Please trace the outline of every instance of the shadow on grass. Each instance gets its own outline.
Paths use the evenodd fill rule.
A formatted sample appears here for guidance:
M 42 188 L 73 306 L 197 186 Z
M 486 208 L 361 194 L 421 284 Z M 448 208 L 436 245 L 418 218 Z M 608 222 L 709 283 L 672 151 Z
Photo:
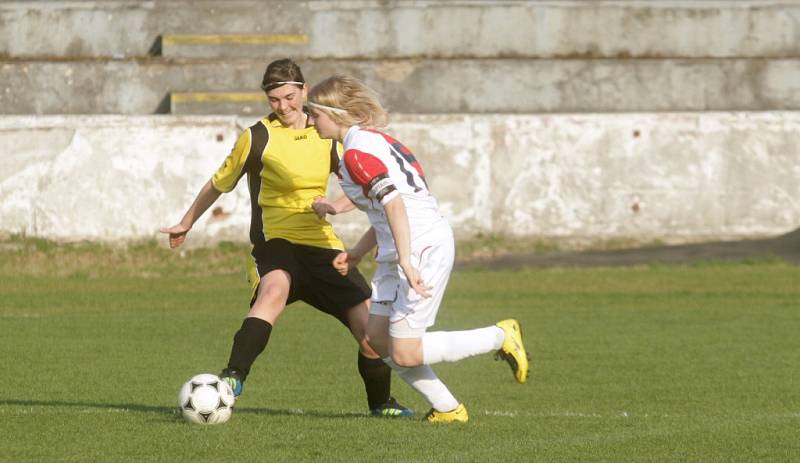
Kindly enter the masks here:
M 56 400 L 52 401 L 36 400 L 0 400 L 0 406 L 45 407 L 61 408 L 66 407 L 108 410 L 116 412 L 125 412 L 130 411 L 134 412 L 155 413 L 163 415 L 168 415 L 176 420 L 180 420 L 177 407 L 172 407 L 142 404 L 124 403 L 99 403 L 83 401 L 70 401 Z M 365 413 L 349 412 L 344 411 L 338 412 L 331 412 L 296 409 L 280 409 L 237 407 L 234 413 L 241 414 L 251 414 L 269 416 L 297 416 L 330 419 L 335 418 L 364 418 L 369 416 Z
M 15 400 L 0 400 L 0 406 L 8 405 L 13 406 L 46 407 L 64 407 L 87 408 L 92 408 L 122 411 L 148 412 L 167 413 L 173 413 L 175 409 L 171 407 L 160 406 L 140 404 L 122 403 L 115 404 L 88 402 L 84 401 L 68 401 L 56 400 L 52 401 L 36 400 Z
M 534 253 L 522 253 L 490 259 L 484 259 L 458 265 L 459 268 L 505 269 L 527 267 L 571 266 L 580 267 L 641 265 L 645 264 L 685 264 L 705 262 L 740 262 L 772 260 L 777 259 L 800 266 L 800 228 L 789 233 L 772 238 L 748 240 L 710 242 L 681 245 L 658 246 L 608 251 Z
M 293 409 L 279 409 L 257 408 L 236 408 L 234 413 L 241 413 L 272 416 L 298 416 L 320 418 L 365 418 L 369 416 L 365 413 L 351 412 L 342 411 L 338 412 L 328 412 L 311 410 Z

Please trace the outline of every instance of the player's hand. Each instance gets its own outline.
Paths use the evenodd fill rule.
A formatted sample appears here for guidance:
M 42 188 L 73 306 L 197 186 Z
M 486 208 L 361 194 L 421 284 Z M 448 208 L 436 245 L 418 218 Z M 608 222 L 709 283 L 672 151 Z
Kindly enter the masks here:
M 180 223 L 171 227 L 165 227 L 160 229 L 160 233 L 169 234 L 169 246 L 173 249 L 181 245 L 185 240 L 187 234 L 191 228 Z
M 331 203 L 325 197 L 319 196 L 314 198 L 314 200 L 312 204 L 312 208 L 317 215 L 321 218 L 325 218 L 326 214 L 335 215 L 337 212 Z
M 342 252 L 335 257 L 333 261 L 333 266 L 341 275 L 346 276 L 349 271 L 349 256 L 347 252 Z
M 350 269 L 357 266 L 361 259 L 360 257 L 356 257 L 346 252 L 341 252 L 334 258 L 333 263 L 334 268 L 342 275 L 345 276 L 347 275 Z
M 405 263 L 401 263 L 400 266 L 406 276 L 410 286 L 416 293 L 424 298 L 428 298 L 431 297 L 430 291 L 431 287 L 426 286 L 417 269 L 412 265 Z

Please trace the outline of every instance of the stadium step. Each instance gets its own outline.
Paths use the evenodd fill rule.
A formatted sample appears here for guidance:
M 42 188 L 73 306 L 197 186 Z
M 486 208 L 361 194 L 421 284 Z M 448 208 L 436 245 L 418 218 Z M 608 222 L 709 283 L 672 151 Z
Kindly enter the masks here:
M 260 92 L 174 92 L 169 94 L 169 112 L 173 114 L 230 114 L 253 115 L 269 112 L 265 93 Z
M 165 34 L 157 41 L 151 54 L 172 58 L 214 58 L 218 57 L 233 58 L 239 57 L 246 58 L 262 58 L 266 56 L 278 56 L 289 55 L 296 56 L 304 54 L 304 47 L 310 41 L 306 34 L 217 34 L 197 35 Z
M 535 59 L 572 58 L 616 59 L 647 58 L 776 58 L 800 56 L 799 2 L 782 0 L 690 1 L 660 0 L 600 2 L 589 0 L 557 1 L 461 1 L 439 0 L 389 2 L 384 0 L 334 1 L 304 0 L 267 2 L 260 0 L 214 1 L 210 0 L 128 1 L 0 1 L 0 56 L 13 58 L 24 57 L 143 57 L 161 34 L 216 34 L 243 31 L 254 34 L 299 33 L 308 35 L 308 46 L 301 44 L 224 45 L 205 45 L 169 44 L 167 53 L 210 53 L 208 46 L 219 47 L 238 54 L 291 47 L 291 57 L 298 48 L 310 58 L 378 59 L 479 58 L 505 57 Z
M 394 112 L 438 114 L 446 113 L 500 113 L 706 111 L 747 111 L 800 110 L 800 94 L 796 81 L 782 76 L 800 75 L 800 59 L 650 60 L 476 60 L 298 60 L 306 80 L 313 84 L 335 73 L 359 76 L 381 95 L 383 103 Z M 167 105 L 171 92 L 257 92 L 269 57 L 257 62 L 244 59 L 175 59 L 52 61 L 0 61 L 0 81 L 4 83 L 0 90 L 0 114 L 149 114 Z
M 382 96 L 382 102 L 395 113 L 529 113 L 800 110 L 800 93 L 797 82 L 787 77 L 800 71 L 800 59 L 617 60 L 518 60 L 510 59 L 476 60 L 298 60 L 306 79 L 311 85 L 337 72 L 359 76 Z M 258 92 L 265 67 L 270 58 L 260 60 L 238 59 L 174 59 L 51 61 L 0 61 L 0 82 L 4 82 L 0 92 L 0 114 L 142 114 L 167 112 L 171 92 Z M 496 89 L 497 82 L 503 82 L 502 91 Z

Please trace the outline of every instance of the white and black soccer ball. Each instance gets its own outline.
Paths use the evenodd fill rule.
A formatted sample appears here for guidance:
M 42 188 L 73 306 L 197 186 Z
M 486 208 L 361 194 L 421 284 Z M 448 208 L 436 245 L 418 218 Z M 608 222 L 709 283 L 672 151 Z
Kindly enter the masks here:
M 178 397 L 178 407 L 184 419 L 190 422 L 200 424 L 222 424 L 230 419 L 235 401 L 235 396 L 229 384 L 221 379 L 215 374 L 197 374 L 182 385 Z

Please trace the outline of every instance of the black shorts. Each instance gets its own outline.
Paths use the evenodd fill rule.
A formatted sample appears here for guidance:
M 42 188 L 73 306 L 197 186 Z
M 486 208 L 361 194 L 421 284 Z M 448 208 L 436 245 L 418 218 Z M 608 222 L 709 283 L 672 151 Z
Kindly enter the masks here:
M 300 299 L 319 310 L 335 317 L 348 327 L 345 311 L 371 297 L 371 288 L 357 269 L 351 269 L 346 277 L 339 274 L 332 266 L 333 258 L 343 251 L 296 244 L 283 239 L 270 239 L 265 244 L 253 248 L 252 252 L 260 277 L 276 269 L 286 270 L 291 276 L 291 285 L 287 305 Z M 254 295 L 251 305 L 256 301 Z

